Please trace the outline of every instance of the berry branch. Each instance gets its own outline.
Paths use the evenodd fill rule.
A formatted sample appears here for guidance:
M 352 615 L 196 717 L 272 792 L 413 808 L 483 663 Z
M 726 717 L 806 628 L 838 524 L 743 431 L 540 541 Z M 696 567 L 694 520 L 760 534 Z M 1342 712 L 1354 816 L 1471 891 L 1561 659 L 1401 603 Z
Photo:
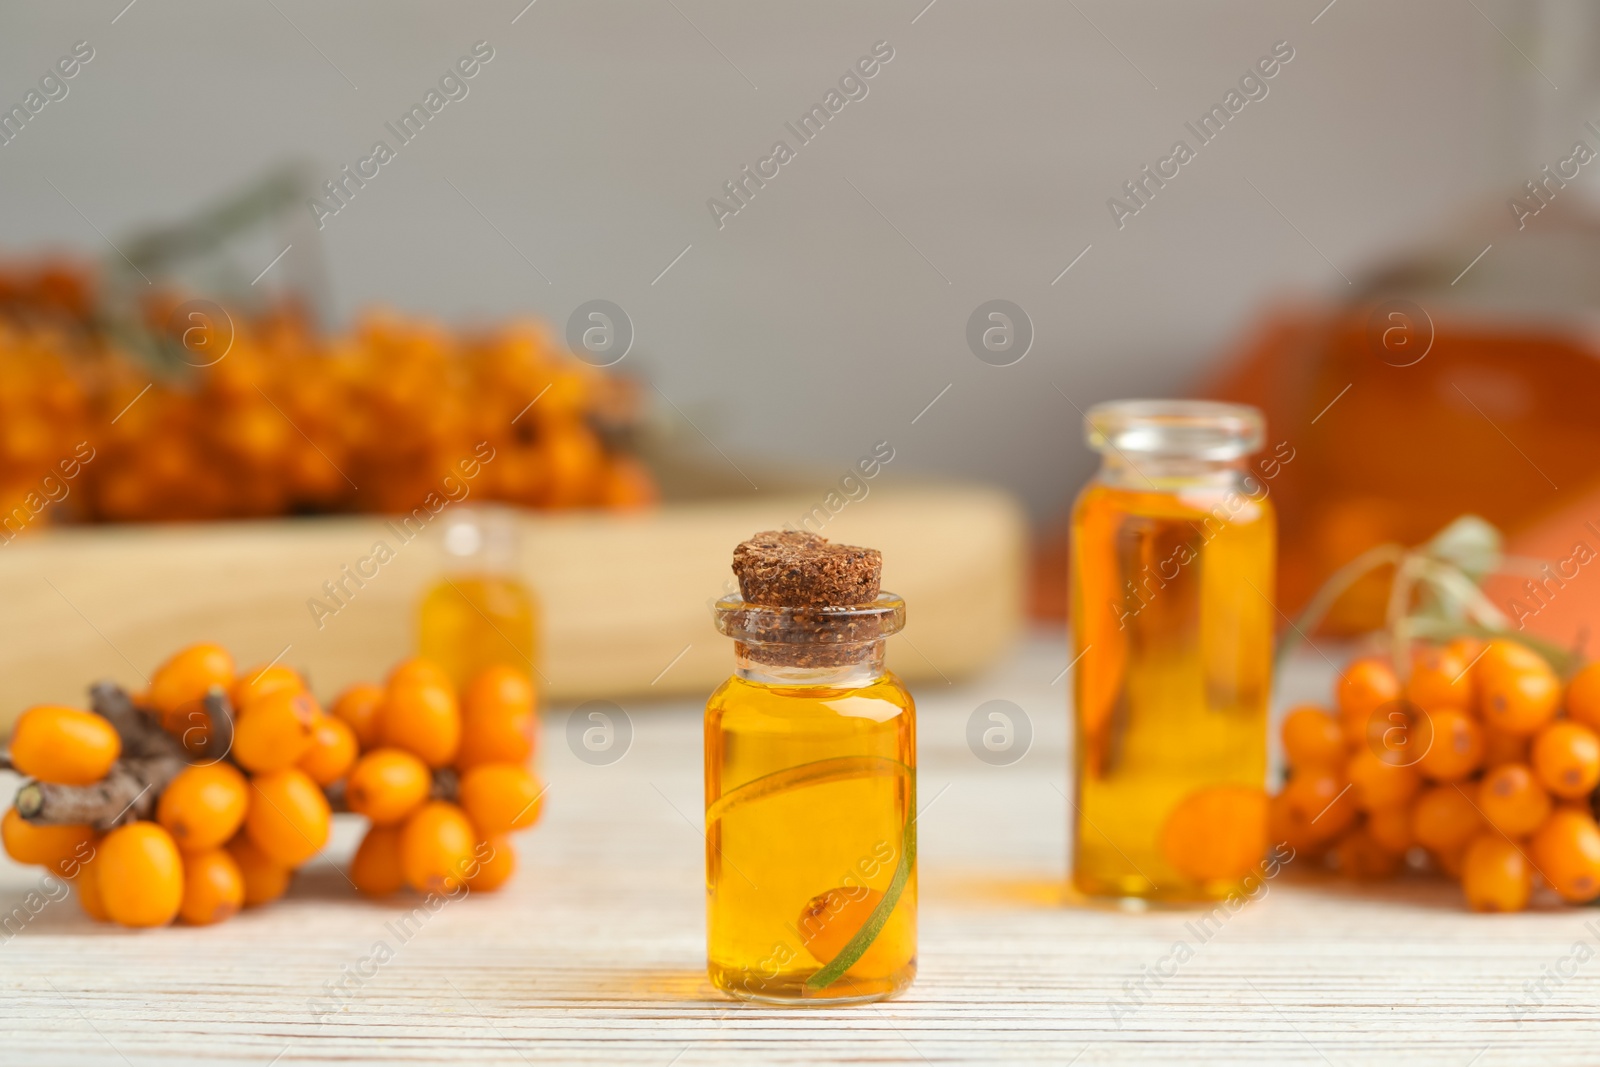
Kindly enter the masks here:
M 91 825 L 103 832 L 138 820 L 151 818 L 162 789 L 189 764 L 189 756 L 182 743 L 162 729 L 154 719 L 135 706 L 127 692 L 113 683 L 101 682 L 90 687 L 91 708 L 110 723 L 122 742 L 122 753 L 103 779 L 87 786 L 30 781 L 20 786 L 14 804 L 20 817 L 36 825 Z M 220 688 L 207 693 L 206 707 L 214 728 L 231 736 L 231 710 Z

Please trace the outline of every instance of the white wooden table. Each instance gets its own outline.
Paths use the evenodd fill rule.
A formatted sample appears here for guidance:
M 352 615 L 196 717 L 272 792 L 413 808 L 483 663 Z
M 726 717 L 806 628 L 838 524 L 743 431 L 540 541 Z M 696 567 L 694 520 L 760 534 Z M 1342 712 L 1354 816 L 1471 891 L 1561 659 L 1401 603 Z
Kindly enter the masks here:
M 921 687 L 921 974 L 907 996 L 888 1004 L 833 1010 L 765 1008 L 721 1000 L 704 977 L 699 708 L 681 704 L 632 707 L 632 749 L 611 766 L 585 765 L 566 748 L 564 708 L 547 715 L 543 767 L 551 783 L 544 823 L 521 839 L 521 871 L 504 892 L 449 903 L 403 940 L 392 924 L 410 904 L 362 902 L 331 863 L 307 868 L 286 900 L 214 928 L 133 932 L 89 923 L 72 899 L 50 904 L 0 948 L 0 1064 L 92 1064 L 405 1062 L 673 1064 L 1030 1062 L 1091 1065 L 1116 1062 L 1499 1065 L 1600 1063 L 1600 909 L 1565 909 L 1505 917 L 1468 915 L 1450 886 L 1408 881 L 1366 890 L 1286 873 L 1204 942 L 1189 927 L 1188 911 L 1133 913 L 1079 906 L 1065 899 L 1065 704 L 1060 643 L 1034 640 L 991 677 L 962 687 Z M 1037 735 L 1029 754 L 1010 767 L 985 766 L 966 747 L 967 716 L 987 699 L 1010 699 L 1029 712 Z M 39 883 L 37 868 L 0 867 L 0 906 L 8 911 Z M 1123 987 L 1149 968 L 1170 973 L 1132 1005 Z M 1520 1016 L 1513 1004 L 1543 979 L 1543 1002 Z M 342 860 L 354 842 L 345 826 L 331 850 Z M 1194 950 L 1180 965 L 1171 954 L 1180 940 Z

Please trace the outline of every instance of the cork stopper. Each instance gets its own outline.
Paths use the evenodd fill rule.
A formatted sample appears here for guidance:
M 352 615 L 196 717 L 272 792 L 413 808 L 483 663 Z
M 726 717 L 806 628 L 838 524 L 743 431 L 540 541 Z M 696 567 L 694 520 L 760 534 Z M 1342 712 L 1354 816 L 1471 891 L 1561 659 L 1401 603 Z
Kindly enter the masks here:
M 738 545 L 734 550 L 732 566 L 746 602 L 765 606 L 803 608 L 840 607 L 872 603 L 879 595 L 882 564 L 881 553 L 874 549 L 830 543 L 826 538 L 804 531 L 765 531 Z
M 795 676 L 851 668 L 881 674 L 884 638 L 902 629 L 905 618 L 904 602 L 880 590 L 881 554 L 877 550 L 833 543 L 808 532 L 766 531 L 735 547 L 732 567 L 740 583 L 741 595 L 719 600 L 716 612 L 717 629 L 734 639 L 738 663 Z

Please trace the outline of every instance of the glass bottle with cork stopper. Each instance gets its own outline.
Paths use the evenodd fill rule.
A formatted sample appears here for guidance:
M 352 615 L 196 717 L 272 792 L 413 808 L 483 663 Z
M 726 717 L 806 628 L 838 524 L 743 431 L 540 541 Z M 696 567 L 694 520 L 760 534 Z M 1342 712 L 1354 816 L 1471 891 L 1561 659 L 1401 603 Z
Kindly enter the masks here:
M 705 761 L 709 974 L 715 986 L 736 997 L 769 1002 L 836 1004 L 894 997 L 911 983 L 916 967 L 915 711 L 912 696 L 884 664 L 885 640 L 905 625 L 905 603 L 878 588 L 882 559 L 878 551 L 834 544 L 809 533 L 768 531 L 736 547 L 733 566 L 742 591 L 716 603 L 716 626 L 735 641 L 736 672 L 709 699 L 705 719 Z
M 535 600 L 519 575 L 517 530 L 513 514 L 503 507 L 458 507 L 447 513 L 442 534 L 443 566 L 440 578 L 425 594 L 419 609 L 419 655 L 444 667 L 459 691 L 486 667 L 502 663 L 530 673 L 535 672 L 537 612 Z
M 1266 485 L 1245 464 L 1263 443 L 1261 412 L 1249 406 L 1185 400 L 1129 400 L 1096 405 L 1085 415 L 1087 441 L 1102 454 L 1102 468 L 1076 499 L 1072 523 L 1071 581 L 1075 727 L 1073 885 L 1085 894 L 1160 900 L 1219 899 L 1238 889 L 1263 858 L 1267 832 L 1265 784 L 1274 610 L 1275 520 Z

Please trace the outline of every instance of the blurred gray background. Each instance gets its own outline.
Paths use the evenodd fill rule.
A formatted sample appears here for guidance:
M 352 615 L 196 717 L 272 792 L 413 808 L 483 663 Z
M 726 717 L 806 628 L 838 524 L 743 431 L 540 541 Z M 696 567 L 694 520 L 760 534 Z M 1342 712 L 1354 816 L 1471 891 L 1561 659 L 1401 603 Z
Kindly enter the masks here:
M 845 468 L 883 438 L 895 445 L 894 477 L 938 472 L 994 480 L 1019 492 L 1037 517 L 1055 512 L 1091 468 L 1073 406 L 1119 395 L 1180 393 L 1277 296 L 1335 295 L 1398 248 L 1438 233 L 1470 211 L 1493 210 L 1567 150 L 1585 118 L 1600 120 L 1600 98 L 1587 62 L 1599 41 L 1595 3 L 1474 0 L 1223 0 L 1211 3 L 921 1 L 753 4 L 719 0 L 498 0 L 480 3 L 101 0 L 8 6 L 0 17 L 0 103 L 11 108 L 76 41 L 88 40 L 96 56 L 0 155 L 0 253 L 59 246 L 96 256 L 137 227 L 177 218 L 290 160 L 321 181 L 367 153 L 475 42 L 488 41 L 494 60 L 319 233 L 308 227 L 262 286 L 304 275 L 320 256 L 336 322 L 373 303 L 461 322 L 535 314 L 559 332 L 579 303 L 608 298 L 629 312 L 638 338 L 628 360 L 727 454 Z M 1296 57 L 1125 229 L 1114 225 L 1106 200 L 1155 160 L 1280 40 Z M 895 58 L 720 231 L 705 202 L 778 139 L 881 39 Z M 1022 306 L 1037 332 L 1031 353 L 1014 367 L 985 366 L 966 346 L 968 315 L 994 297 Z

